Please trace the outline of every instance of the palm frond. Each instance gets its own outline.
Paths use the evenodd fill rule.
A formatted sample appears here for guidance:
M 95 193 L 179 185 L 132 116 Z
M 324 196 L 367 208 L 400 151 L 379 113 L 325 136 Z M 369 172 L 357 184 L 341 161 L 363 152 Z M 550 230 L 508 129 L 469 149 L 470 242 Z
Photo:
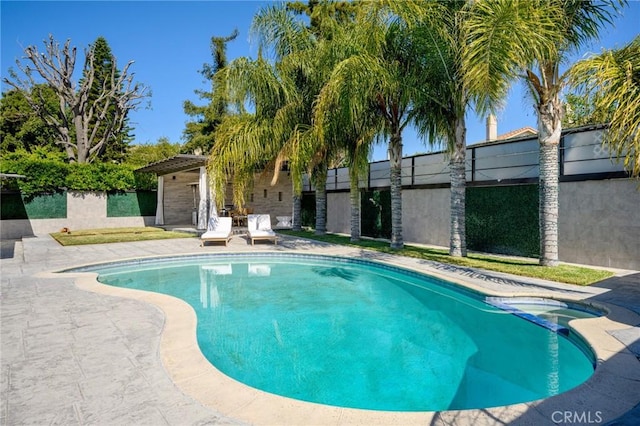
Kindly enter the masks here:
M 500 102 L 505 98 L 510 83 L 521 75 L 524 69 L 531 66 L 538 58 L 546 58 L 557 55 L 557 47 L 563 40 L 559 27 L 557 16 L 563 15 L 559 2 L 541 2 L 529 0 L 497 0 L 490 2 L 475 2 L 465 17 L 465 41 L 462 56 L 465 84 L 470 94 L 475 101 L 477 109 L 481 114 L 500 106 Z
M 273 4 L 265 7 L 258 11 L 253 20 L 250 32 L 252 39 L 257 39 L 258 45 L 262 48 L 272 49 L 277 62 L 289 54 L 298 51 L 308 49 L 313 47 L 313 35 L 307 30 L 303 21 L 295 18 L 294 14 L 281 5 L 277 4 Z
M 557 16 L 564 21 L 560 25 L 565 31 L 564 37 L 568 48 L 577 48 L 589 41 L 597 38 L 601 29 L 606 25 L 611 25 L 616 14 L 627 4 L 627 0 L 556 0 L 565 12 Z
M 640 176 L 640 35 L 626 46 L 618 50 L 605 51 L 600 54 L 580 61 L 572 67 L 570 81 L 572 85 L 590 95 L 596 104 L 594 108 L 598 110 L 613 110 L 609 127 L 605 134 L 604 143 L 608 144 L 612 155 L 622 160 L 626 169 L 634 176 Z

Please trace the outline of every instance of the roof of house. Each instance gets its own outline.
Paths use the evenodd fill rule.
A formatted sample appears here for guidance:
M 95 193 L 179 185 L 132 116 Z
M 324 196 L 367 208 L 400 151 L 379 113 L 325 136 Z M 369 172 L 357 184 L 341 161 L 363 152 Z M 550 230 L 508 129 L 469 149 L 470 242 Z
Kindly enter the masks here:
M 521 139 L 526 140 L 537 136 L 537 130 L 531 127 L 527 126 L 522 128 L 511 131 L 500 135 L 495 139 L 487 141 L 482 141 L 468 145 L 475 147 L 489 145 L 500 144 L 504 143 L 509 140 Z
M 205 165 L 206 163 L 207 156 L 197 155 L 180 154 L 173 157 L 152 163 L 146 166 L 145 166 L 135 170 L 139 172 L 144 172 L 155 173 L 158 175 L 165 175 L 178 172 L 196 169 Z
M 530 136 L 537 135 L 537 130 L 529 126 L 514 130 L 498 136 L 496 140 L 504 140 L 517 137 Z

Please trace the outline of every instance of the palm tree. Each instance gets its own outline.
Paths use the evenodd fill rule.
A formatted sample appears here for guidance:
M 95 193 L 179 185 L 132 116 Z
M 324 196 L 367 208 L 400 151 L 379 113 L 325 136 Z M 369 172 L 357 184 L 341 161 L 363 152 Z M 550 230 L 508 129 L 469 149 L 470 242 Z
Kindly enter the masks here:
M 368 170 L 370 153 L 374 139 L 378 129 L 374 120 L 363 123 L 358 121 L 357 117 L 352 117 L 348 110 L 333 110 L 328 114 L 324 114 L 317 110 L 314 125 L 315 139 L 324 145 L 333 146 L 336 151 L 344 155 L 343 164 L 348 167 L 350 184 L 350 240 L 355 243 L 361 239 L 360 224 L 361 219 L 360 210 L 360 181 L 365 177 Z M 364 117 L 364 119 L 373 119 L 372 114 Z
M 398 249 L 403 247 L 402 224 L 402 192 L 401 183 L 402 131 L 413 121 L 417 111 L 414 103 L 419 97 L 424 65 L 416 51 L 406 23 L 390 14 L 388 10 L 372 3 L 359 9 L 354 25 L 349 28 L 350 36 L 359 43 L 349 43 L 348 54 L 335 65 L 316 102 L 316 117 L 336 120 L 341 123 L 356 123 L 346 128 L 347 132 L 344 138 L 354 144 L 353 154 L 369 151 L 355 148 L 358 144 L 363 145 L 364 141 L 355 129 L 366 133 L 366 129 L 378 128 L 378 137 L 388 138 L 388 148 L 390 160 L 390 181 L 392 213 L 391 248 Z M 357 169 L 353 169 L 352 188 L 357 180 Z M 373 123 L 375 118 L 379 124 L 371 126 L 362 123 Z M 354 192 L 352 193 L 352 204 L 356 204 Z
M 562 128 L 561 121 L 563 109 L 559 94 L 567 83 L 570 70 L 561 73 L 560 68 L 569 53 L 597 36 L 602 26 L 610 22 L 615 7 L 624 1 L 566 0 L 547 0 L 535 2 L 523 1 L 477 2 L 476 11 L 467 24 L 468 32 L 468 47 L 465 51 L 465 62 L 470 75 L 469 84 L 476 89 L 489 86 L 500 80 L 507 81 L 517 76 L 522 77 L 530 89 L 538 119 L 538 138 L 540 146 L 539 202 L 540 264 L 546 266 L 558 265 L 558 189 L 559 175 L 558 150 Z
M 312 0 L 306 5 L 295 2 L 287 4 L 257 20 L 256 27 L 267 42 L 273 46 L 280 60 L 281 70 L 293 83 L 300 96 L 301 107 L 295 134 L 283 148 L 280 154 L 281 159 L 293 158 L 297 166 L 296 171 L 301 173 L 305 167 L 315 189 L 316 209 L 315 234 L 320 235 L 326 234 L 327 204 L 326 183 L 328 168 L 336 166 L 340 163 L 342 156 L 342 147 L 333 140 L 326 140 L 319 137 L 312 127 L 312 118 L 313 104 L 335 61 L 332 55 L 333 49 L 326 47 L 336 45 L 332 40 L 336 31 L 343 25 L 348 24 L 352 19 L 352 14 L 357 6 L 348 2 L 317 1 Z M 283 22 L 286 28 L 291 25 L 281 16 L 293 17 L 290 13 L 283 15 L 285 11 L 300 15 L 305 14 L 309 19 L 311 25 L 306 26 L 301 37 L 299 25 L 296 32 L 282 32 Z M 296 40 L 296 45 L 292 46 L 290 39 Z M 301 39 L 305 43 L 297 43 Z
M 336 154 L 332 147 L 319 145 L 311 137 L 311 117 L 314 100 L 322 84 L 326 66 L 315 58 L 316 47 L 325 29 L 320 30 L 318 22 L 325 22 L 336 16 L 343 16 L 348 7 L 316 5 L 310 9 L 315 26 L 308 27 L 284 6 L 272 6 L 262 9 L 254 18 L 253 31 L 260 41 L 261 48 L 271 49 L 275 55 L 275 64 L 270 64 L 261 56 L 256 60 L 241 58 L 233 62 L 219 78 L 227 82 L 229 97 L 235 101 L 238 109 L 242 110 L 246 102 L 253 104 L 256 112 L 231 119 L 218 131 L 210 167 L 221 183 L 225 173 L 234 175 L 234 202 L 239 205 L 244 201 L 241 194 L 251 178 L 252 172 L 268 163 L 274 167 L 274 180 L 283 162 L 288 162 L 294 186 L 294 229 L 300 229 L 300 197 L 303 171 L 309 172 L 316 190 L 316 233 L 323 234 L 326 230 L 326 184 L 327 168 Z
M 301 220 L 295 216 L 296 206 L 300 199 L 302 177 L 301 166 L 301 155 L 295 155 L 296 150 L 291 147 L 299 141 L 304 130 L 298 123 L 303 122 L 304 109 L 301 105 L 301 94 L 296 91 L 292 81 L 276 66 L 272 65 L 260 55 L 257 59 L 239 58 L 231 62 L 226 68 L 216 75 L 216 79 L 221 82 L 217 87 L 225 87 L 227 95 L 239 113 L 224 118 L 216 130 L 215 137 L 216 142 L 213 147 L 208 165 L 213 187 L 216 192 L 216 199 L 220 204 L 224 198 L 224 184 L 229 176 L 233 176 L 234 204 L 241 206 L 245 204 L 244 196 L 257 171 L 273 171 L 276 179 L 283 162 L 289 160 L 294 196 L 294 221 L 299 225 Z M 250 113 L 244 109 L 246 103 L 252 104 L 254 111 Z
M 640 36 L 638 36 L 622 49 L 605 51 L 598 55 L 579 61 L 572 67 L 570 83 L 575 87 L 584 91 L 594 102 L 593 109 L 597 111 L 612 111 L 609 120 L 609 128 L 605 133 L 605 142 L 610 147 L 609 151 L 618 158 L 624 159 L 624 166 L 632 176 L 640 177 L 640 108 Z
M 421 55 L 427 66 L 423 76 L 423 89 L 416 120 L 419 133 L 430 138 L 430 142 L 445 141 L 449 155 L 450 189 L 450 208 L 451 214 L 449 252 L 451 256 L 466 256 L 465 208 L 466 172 L 466 126 L 465 115 L 471 101 L 471 96 L 466 86 L 460 53 L 464 46 L 463 18 L 473 4 L 466 2 L 427 2 L 421 5 L 425 18 L 417 23 L 415 30 L 419 42 Z
M 358 84 L 355 80 L 347 79 L 341 83 L 342 96 L 340 99 L 347 102 L 333 108 L 324 104 L 328 98 L 324 95 L 328 89 L 324 87 L 318 97 L 314 111 L 312 140 L 318 144 L 318 148 L 326 149 L 330 153 L 335 165 L 343 165 L 348 167 L 350 183 L 350 240 L 355 242 L 360 240 L 360 183 L 368 170 L 371 149 L 376 134 L 380 129 L 379 122 L 375 118 L 373 104 L 369 110 L 370 114 L 358 114 L 348 106 L 355 88 L 350 83 Z M 326 71 L 326 82 L 336 67 L 370 42 L 371 38 L 367 31 L 358 31 L 361 22 L 354 18 L 365 10 L 360 5 L 349 8 L 350 15 L 346 18 L 325 20 L 325 31 L 330 35 L 320 39 L 314 51 L 310 53 L 316 62 L 315 67 L 323 66 Z M 334 23 L 332 28 L 328 29 L 326 24 Z
M 410 23 L 417 52 L 423 62 L 421 89 L 417 102 L 415 121 L 420 134 L 429 138 L 430 143 L 445 142 L 449 155 L 450 185 L 450 207 L 451 213 L 449 255 L 454 256 L 466 256 L 465 208 L 466 174 L 466 129 L 465 114 L 474 104 L 481 113 L 494 109 L 507 94 L 506 78 L 490 73 L 490 77 L 500 77 L 484 85 L 470 83 L 467 63 L 463 55 L 470 41 L 468 24 L 480 8 L 499 8 L 503 2 L 475 2 L 461 1 L 439 2 L 406 1 L 402 2 L 388 2 L 394 11 Z M 501 49 L 500 43 L 488 47 L 486 55 L 494 55 L 493 50 Z M 510 18 L 519 21 L 519 17 L 515 15 Z M 483 102 L 475 102 L 481 99 L 487 99 Z M 530 30 L 526 35 L 532 35 Z

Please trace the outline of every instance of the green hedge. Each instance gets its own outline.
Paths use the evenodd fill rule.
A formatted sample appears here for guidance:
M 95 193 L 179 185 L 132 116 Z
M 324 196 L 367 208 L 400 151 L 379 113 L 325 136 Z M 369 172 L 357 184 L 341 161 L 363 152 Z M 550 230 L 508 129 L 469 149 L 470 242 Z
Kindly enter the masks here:
M 0 197 L 0 208 L 1 213 L 0 217 L 2 220 L 23 219 L 39 219 L 66 218 L 67 214 L 67 210 L 66 193 L 60 193 L 39 195 L 27 198 L 19 193 L 3 193 Z
M 70 164 L 62 162 L 58 159 L 46 158 L 41 158 L 36 155 L 21 154 L 12 153 L 3 156 L 0 165 L 0 170 L 4 173 L 14 173 L 24 175 L 24 178 L 12 179 L 2 183 L 4 188 L 14 190 L 18 190 L 27 198 L 32 197 L 38 194 L 60 192 L 65 190 L 88 191 L 106 191 L 104 192 L 135 190 L 151 190 L 156 188 L 157 183 L 155 175 L 146 173 L 134 173 L 134 167 L 129 165 L 115 164 L 110 163 Z
M 391 236 L 391 199 L 389 190 L 381 191 L 366 191 L 362 193 L 361 202 L 361 235 L 376 238 L 385 238 L 389 239 Z
M 537 257 L 539 253 L 538 208 L 538 185 L 519 185 L 517 186 L 487 187 L 471 187 L 466 189 L 466 227 L 467 247 L 472 250 L 494 253 L 513 255 Z
M 139 191 L 135 192 L 113 193 L 107 195 L 107 217 L 124 217 L 147 216 L 154 216 L 155 214 L 157 199 L 157 192 L 153 191 Z
M 315 193 L 310 194 L 306 193 L 302 195 L 301 202 L 301 225 L 310 227 L 315 228 L 316 215 L 316 211 L 315 200 L 316 200 Z

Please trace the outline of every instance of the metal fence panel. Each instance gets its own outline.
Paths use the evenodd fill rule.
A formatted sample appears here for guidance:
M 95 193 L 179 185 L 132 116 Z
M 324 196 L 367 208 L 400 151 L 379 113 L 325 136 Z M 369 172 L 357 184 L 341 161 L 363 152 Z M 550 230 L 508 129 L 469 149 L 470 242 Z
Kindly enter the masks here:
M 450 179 L 449 175 L 450 171 L 449 163 L 444 153 L 438 153 L 434 154 L 414 157 L 414 185 L 433 184 L 448 183 Z
M 610 152 L 607 146 L 602 144 L 604 132 L 604 130 L 593 130 L 582 132 L 569 134 L 565 135 L 563 143 L 564 147 L 563 157 L 564 175 L 568 175 L 600 173 L 623 171 L 623 167 L 622 163 L 616 163 L 615 158 L 610 158 Z
M 336 176 L 336 169 L 329 169 L 327 173 L 326 184 L 326 189 L 329 190 L 335 190 L 336 188 L 335 182 Z
M 539 150 L 537 140 L 528 140 L 506 144 L 475 147 L 475 166 L 476 170 L 486 170 L 515 167 L 538 165 L 538 154 Z
M 602 159 L 588 160 L 582 161 L 568 162 L 564 164 L 564 176 L 583 174 L 615 172 L 624 170 L 622 164 L 617 164 L 607 157 Z
M 340 168 L 335 170 L 337 174 L 336 181 L 336 189 L 341 190 L 346 189 L 350 189 L 350 185 L 349 170 L 348 168 Z
M 603 149 L 599 144 L 597 145 L 585 145 L 572 147 L 564 149 L 564 159 L 565 163 L 569 162 L 589 160 L 604 158 L 608 158 L 609 156 L 607 150 Z
M 466 182 L 503 181 L 525 179 L 536 179 L 539 175 L 539 146 L 538 141 L 536 137 L 494 144 L 471 146 L 467 148 L 466 163 Z M 623 171 L 623 164 L 610 160 L 608 148 L 602 145 L 603 129 L 575 131 L 563 135 L 560 158 L 563 175 L 593 174 Z M 445 152 L 439 152 L 403 158 L 401 172 L 402 186 L 445 184 L 450 183 L 450 168 L 448 156 Z M 390 186 L 390 161 L 370 162 L 368 175 L 359 181 L 359 188 L 385 188 Z M 348 168 L 330 169 L 327 180 L 327 190 L 346 190 L 350 188 Z M 313 189 L 309 179 L 305 176 L 304 187 L 307 191 Z
M 302 178 L 302 187 L 303 191 L 313 191 L 314 189 L 311 183 L 309 175 L 305 173 Z
M 411 156 L 407 158 L 403 158 L 401 162 L 401 183 L 403 186 L 408 185 L 412 185 L 412 172 L 413 174 L 412 166 L 413 160 Z
M 371 188 L 382 187 L 386 187 L 390 186 L 390 178 L 389 161 L 370 163 L 370 172 L 369 185 Z
M 502 168 L 479 170 L 475 170 L 475 181 L 501 181 L 513 179 L 538 178 L 539 172 L 539 164 L 529 165 L 516 167 Z

